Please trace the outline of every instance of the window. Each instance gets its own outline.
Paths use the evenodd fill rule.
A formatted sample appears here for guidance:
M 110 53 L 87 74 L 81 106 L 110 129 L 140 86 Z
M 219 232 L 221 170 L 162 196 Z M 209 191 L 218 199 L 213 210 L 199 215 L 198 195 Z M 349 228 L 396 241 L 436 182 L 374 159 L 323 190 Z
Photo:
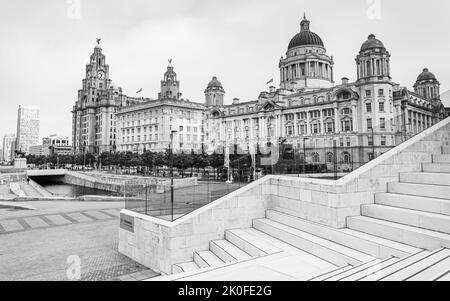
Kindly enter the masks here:
M 380 112 L 384 112 L 385 110 L 385 103 L 383 102 L 379 102 L 379 110 Z
M 382 130 L 386 130 L 386 125 L 385 118 L 380 118 L 380 129 Z
M 342 155 L 344 165 L 345 164 L 350 164 L 351 162 L 351 156 L 348 152 L 344 152 Z
M 366 97 L 371 97 L 372 93 L 371 94 L 371 90 L 366 90 L 365 93 L 366 93 Z
M 369 118 L 367 120 L 367 127 L 369 130 L 373 128 L 372 120 L 373 119 Z
M 347 147 L 350 147 L 351 145 L 351 140 L 348 136 L 346 139 L 347 143 Z
M 372 111 L 372 103 L 368 102 L 367 104 L 366 102 L 366 111 L 367 113 L 371 113 Z
M 313 153 L 312 155 L 312 159 L 313 163 L 319 163 L 320 161 L 320 157 L 318 153 Z
M 179 129 L 180 132 L 183 132 L 184 129 L 183 126 L 180 126 Z
M 327 163 L 333 163 L 334 161 L 334 154 L 332 153 L 327 153 Z
M 378 96 L 382 97 L 383 95 L 384 97 L 384 89 L 379 89 L 378 92 Z
M 386 139 L 387 141 L 386 136 L 382 136 L 381 139 L 381 146 L 386 146 Z
M 369 137 L 368 138 L 368 146 L 373 146 L 374 144 L 373 137 L 371 136 Z

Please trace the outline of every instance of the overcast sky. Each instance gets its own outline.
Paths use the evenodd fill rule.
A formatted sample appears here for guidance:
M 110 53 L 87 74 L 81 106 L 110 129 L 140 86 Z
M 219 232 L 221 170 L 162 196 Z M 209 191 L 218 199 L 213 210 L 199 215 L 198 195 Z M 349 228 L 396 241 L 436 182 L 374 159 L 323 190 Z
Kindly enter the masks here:
M 144 0 L 0 0 L 0 84 L 1 90 L 0 123 L 0 135 L 16 131 L 17 107 L 21 104 L 39 105 L 41 109 L 41 137 L 55 133 L 71 136 L 71 111 L 97 37 L 102 38 L 102 47 L 110 68 L 110 77 L 127 95 L 136 96 L 135 92 L 141 88 L 145 97 L 156 98 L 161 80 L 169 59 L 173 59 L 184 97 L 197 102 L 204 102 L 203 91 L 213 76 L 218 76 L 226 91 L 226 102 L 231 103 L 234 96 L 244 101 L 256 99 L 261 91 L 267 88 L 265 83 L 273 77 L 279 85 L 278 65 L 280 57 L 285 54 L 290 40 L 299 30 L 299 24 L 305 11 L 311 23 L 311 29 L 322 37 L 328 54 L 334 56 L 336 83 L 344 76 L 354 81 L 356 76 L 355 58 L 362 44 L 371 32 L 382 40 L 392 56 L 391 71 L 394 81 L 411 89 L 418 75 L 426 66 L 441 80 L 441 93 L 450 89 L 450 70 L 447 56 L 450 52 L 449 19 L 450 1 L 444 0 L 413 1 L 401 0 L 380 0 L 380 11 L 376 0 L 315 1 L 287 0 L 169 0 L 162 1 Z

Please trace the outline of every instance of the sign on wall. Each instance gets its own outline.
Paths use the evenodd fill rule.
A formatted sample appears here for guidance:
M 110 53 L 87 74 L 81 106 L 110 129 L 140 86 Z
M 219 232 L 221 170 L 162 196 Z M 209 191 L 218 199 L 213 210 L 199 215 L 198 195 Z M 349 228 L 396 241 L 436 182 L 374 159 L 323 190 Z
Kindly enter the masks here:
M 129 216 L 121 213 L 120 216 L 120 228 L 129 232 L 134 233 L 134 217 Z

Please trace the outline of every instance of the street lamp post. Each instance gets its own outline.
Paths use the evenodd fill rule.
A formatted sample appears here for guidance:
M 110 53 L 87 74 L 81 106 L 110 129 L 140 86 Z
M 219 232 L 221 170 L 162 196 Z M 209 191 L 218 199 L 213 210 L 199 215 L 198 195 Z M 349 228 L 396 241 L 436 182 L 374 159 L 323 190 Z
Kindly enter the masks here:
M 173 168 L 174 164 L 173 155 L 174 144 L 173 146 L 174 134 L 178 132 L 176 131 L 171 131 L 170 139 L 171 139 L 170 151 L 171 157 L 171 214 L 172 220 L 173 222 L 174 210 L 174 177 Z
M 303 138 L 303 156 L 304 154 L 303 159 L 303 174 L 307 173 L 306 172 L 306 141 L 310 140 L 308 139 L 310 138 Z
M 370 129 L 372 137 L 372 160 L 375 159 L 375 146 L 374 131 L 373 127 L 370 128 Z

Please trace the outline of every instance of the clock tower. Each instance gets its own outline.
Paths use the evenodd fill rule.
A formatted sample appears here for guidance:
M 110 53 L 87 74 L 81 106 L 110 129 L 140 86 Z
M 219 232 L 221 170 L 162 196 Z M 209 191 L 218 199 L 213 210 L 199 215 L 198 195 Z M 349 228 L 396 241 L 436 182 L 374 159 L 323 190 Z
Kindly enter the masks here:
M 85 77 L 82 82 L 82 89 L 78 91 L 78 99 L 73 111 L 73 145 L 75 154 L 86 154 L 84 153 L 99 154 L 115 150 L 116 142 L 116 126 L 115 115 L 117 108 L 121 106 L 124 99 L 121 89 L 114 86 L 109 76 L 109 67 L 106 63 L 106 59 L 100 46 L 100 40 L 98 39 L 94 51 L 91 55 L 89 64 L 86 65 Z

